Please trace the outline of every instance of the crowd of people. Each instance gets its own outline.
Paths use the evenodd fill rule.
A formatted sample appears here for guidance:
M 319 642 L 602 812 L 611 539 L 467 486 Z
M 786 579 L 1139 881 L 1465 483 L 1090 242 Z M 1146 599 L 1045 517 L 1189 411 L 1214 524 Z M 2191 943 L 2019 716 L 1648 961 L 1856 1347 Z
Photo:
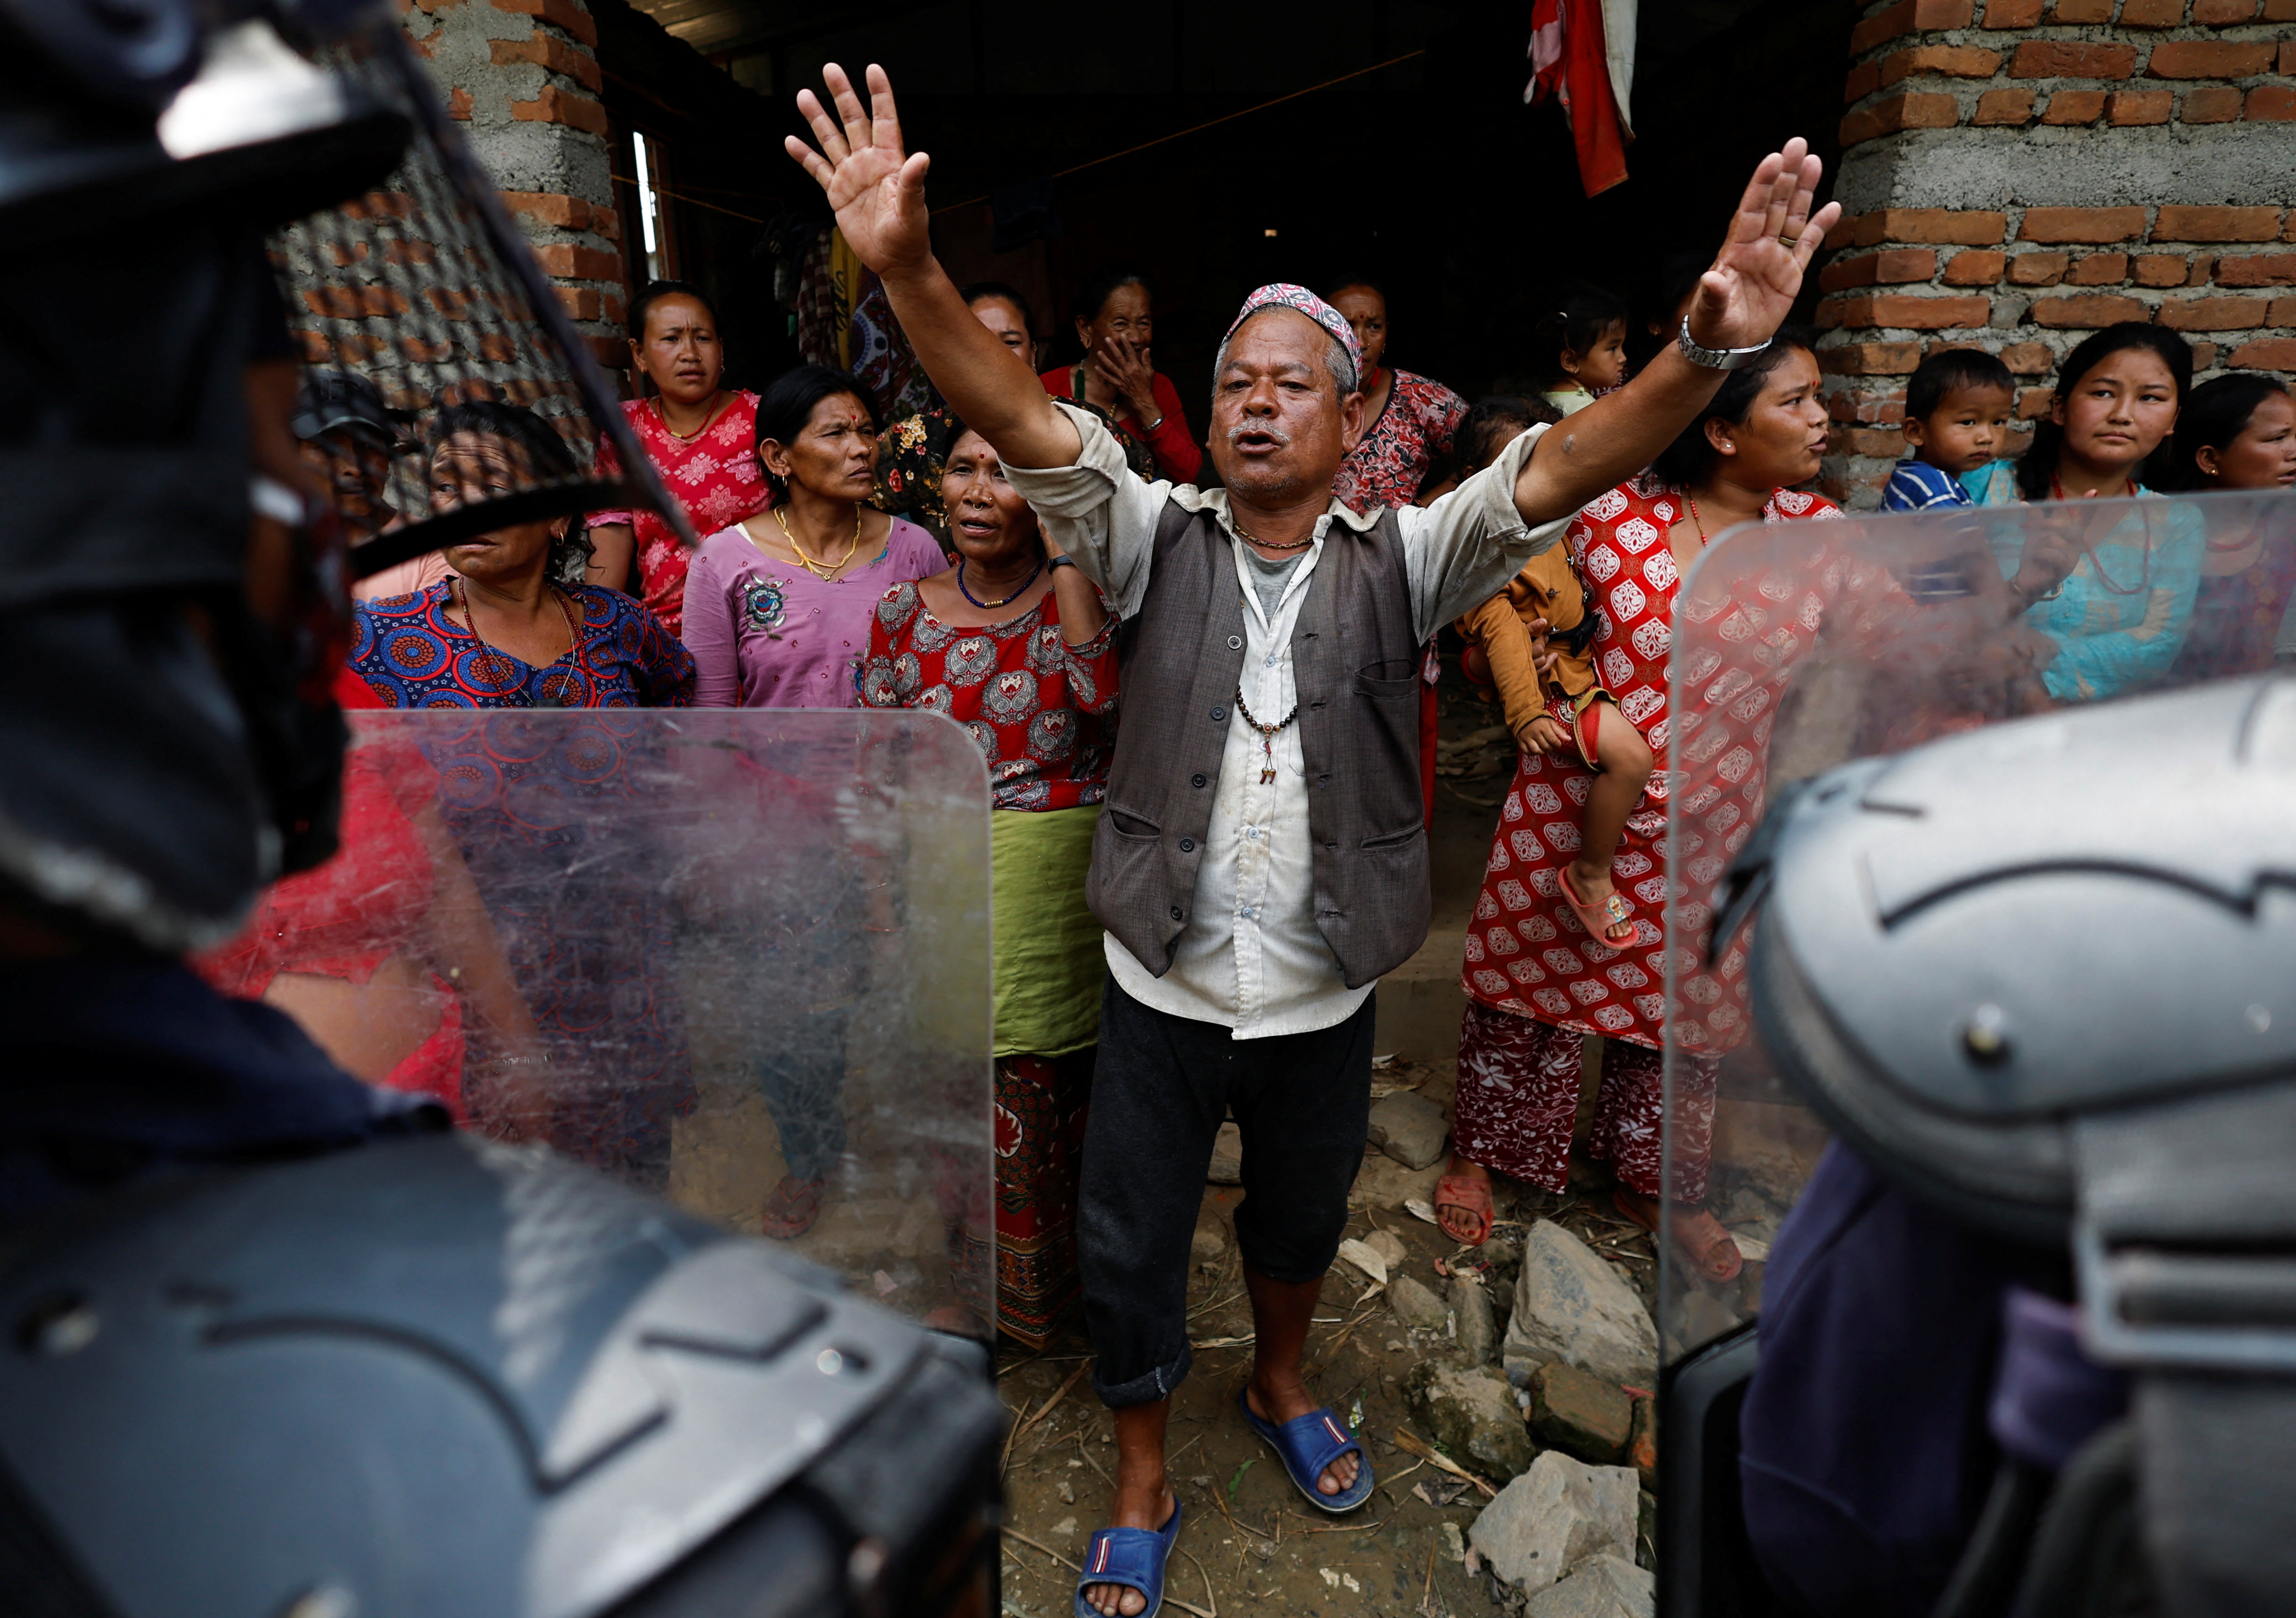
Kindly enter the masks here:
M 1008 285 L 952 285 L 931 259 L 910 177 L 832 70 L 843 127 L 810 103 L 819 148 L 801 151 L 944 402 L 891 423 L 850 373 L 804 365 L 756 393 L 727 389 L 716 310 L 694 287 L 658 282 L 631 303 L 629 427 L 701 542 L 690 551 L 660 513 L 611 509 L 469 535 L 366 592 L 344 700 L 393 708 L 867 707 L 937 711 L 965 727 L 987 760 L 992 803 L 998 1327 L 1041 1344 L 1081 1296 L 1121 1444 L 1112 1526 L 1095 1536 L 1084 1599 L 1104 1614 L 1142 1611 L 1179 1521 L 1160 1470 L 1164 1402 L 1187 1367 L 1185 1272 L 1204 1162 L 1224 1115 L 1244 1126 L 1246 1198 L 1236 1215 L 1259 1336 L 1242 1412 L 1316 1506 L 1347 1510 L 1370 1491 L 1369 1458 L 1303 1387 L 1299 1354 L 1363 1148 L 1374 983 L 1425 936 L 1438 633 L 1456 632 L 1463 670 L 1500 706 L 1519 749 L 1464 949 L 1455 1144 L 1434 1205 L 1460 1244 L 1489 1238 L 1495 1176 L 1562 1189 L 1588 1034 L 1604 1041 L 1590 1153 L 1615 1174 L 1617 1205 L 1718 1283 L 1742 1261 L 1705 1201 L 1703 1137 L 1719 1055 L 1742 1034 L 1742 957 L 1691 981 L 1695 1037 L 1669 1021 L 1665 760 L 1677 590 L 1702 550 L 1729 527 L 1841 517 L 1814 488 L 1830 431 L 1815 347 L 1781 321 L 1826 221 L 1799 150 L 1765 165 L 1720 256 L 1669 276 L 1645 323 L 1666 345 L 1629 377 L 1629 308 L 1592 288 L 1558 297 L 1518 390 L 1472 400 L 1390 361 L 1390 299 L 1363 275 L 1255 292 L 1220 345 L 1206 436 L 1155 359 L 1152 287 L 1121 267 L 1087 279 L 1072 314 L 1080 359 L 1045 370 L 1034 309 Z M 2276 380 L 2236 374 L 2193 388 L 2190 347 L 2163 327 L 2102 330 L 2068 354 L 2030 447 L 2008 454 L 2013 381 L 1997 356 L 1966 346 L 1931 352 L 1910 379 L 1891 510 L 2296 487 L 2296 407 Z M 324 936 L 329 891 L 387 891 L 322 870 L 280 885 L 253 937 L 209 962 L 217 980 L 293 1009 L 354 1072 L 463 1103 L 455 1073 L 466 1016 L 523 1049 L 582 1022 L 578 995 L 529 1011 L 483 907 L 459 901 L 485 856 L 435 823 L 424 764 L 363 757 L 348 783 L 351 858 L 400 858 L 429 873 L 400 926 L 348 957 Z M 1998 598 L 2025 705 L 2115 695 L 2170 675 L 2267 665 L 2296 586 L 2286 554 L 2208 547 L 2199 522 L 2153 524 L 2125 509 L 1998 558 L 1998 578 L 1910 569 L 1890 587 L 1905 599 Z M 567 444 L 530 411 L 477 402 L 440 412 L 425 450 L 433 509 L 443 513 L 574 467 Z M 789 1167 L 761 1213 L 768 1236 L 803 1236 L 830 1195 L 840 1136 L 797 1121 L 838 1077 L 761 1074 Z M 660 1107 L 584 1125 L 589 1156 L 663 1157 Z M 350 405 L 315 394 L 303 415 L 313 458 L 340 474 Z M 1661 1160 L 1661 1053 L 1674 1037 L 1688 1059 L 1671 1172 Z M 416 1010 L 381 1040 L 359 1005 L 387 991 Z M 647 969 L 643 937 L 610 945 L 599 981 Z M 1758 816 L 1762 768 L 1733 788 Z

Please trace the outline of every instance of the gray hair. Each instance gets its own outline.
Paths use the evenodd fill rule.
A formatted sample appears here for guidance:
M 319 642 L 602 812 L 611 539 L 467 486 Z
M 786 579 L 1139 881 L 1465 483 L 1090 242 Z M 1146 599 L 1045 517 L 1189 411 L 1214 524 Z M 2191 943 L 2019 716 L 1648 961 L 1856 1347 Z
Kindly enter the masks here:
M 1335 383 L 1341 401 L 1360 388 L 1355 363 L 1347 348 L 1338 338 L 1326 332 L 1325 368 Z M 1231 346 L 1234 338 L 1250 320 L 1289 306 L 1271 304 L 1256 310 L 1235 325 L 1223 341 L 1216 355 L 1214 372 L 1215 398 L 1218 392 L 1218 380 L 1225 371 Z

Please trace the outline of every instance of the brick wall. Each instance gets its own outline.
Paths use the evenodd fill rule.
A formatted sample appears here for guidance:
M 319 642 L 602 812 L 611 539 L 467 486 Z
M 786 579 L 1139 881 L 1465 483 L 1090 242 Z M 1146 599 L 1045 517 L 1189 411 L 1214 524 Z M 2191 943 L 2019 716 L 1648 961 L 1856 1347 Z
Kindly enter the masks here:
M 478 159 L 496 181 L 594 352 L 610 366 L 627 363 L 621 326 L 627 292 L 611 178 L 606 110 L 596 97 L 603 78 L 594 53 L 598 32 L 581 0 L 413 0 L 404 13 L 405 29 L 431 69 Z
M 1830 493 L 1873 506 L 1890 462 L 1899 456 L 1905 377 L 1930 349 L 1974 343 L 1998 351 L 2020 380 L 2017 446 L 2046 403 L 2057 359 L 2092 329 L 2120 320 L 2151 320 L 2183 333 L 2195 346 L 2199 377 L 2240 369 L 2296 371 L 2296 0 L 1888 0 L 1865 6 L 1852 37 L 1837 196 L 1845 209 L 1820 279 L 1819 344 L 1836 431 L 1824 476 Z

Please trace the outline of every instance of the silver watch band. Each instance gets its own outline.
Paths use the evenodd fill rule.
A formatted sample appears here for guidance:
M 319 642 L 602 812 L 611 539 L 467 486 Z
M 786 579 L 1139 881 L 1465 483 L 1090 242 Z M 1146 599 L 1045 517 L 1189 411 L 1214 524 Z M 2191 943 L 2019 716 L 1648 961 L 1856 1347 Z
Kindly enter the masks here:
M 1683 318 L 1677 337 L 1677 345 L 1684 357 L 1694 365 L 1706 368 L 1727 371 L 1742 367 L 1770 346 L 1768 341 L 1748 348 L 1714 349 L 1699 345 L 1691 338 L 1686 314 Z

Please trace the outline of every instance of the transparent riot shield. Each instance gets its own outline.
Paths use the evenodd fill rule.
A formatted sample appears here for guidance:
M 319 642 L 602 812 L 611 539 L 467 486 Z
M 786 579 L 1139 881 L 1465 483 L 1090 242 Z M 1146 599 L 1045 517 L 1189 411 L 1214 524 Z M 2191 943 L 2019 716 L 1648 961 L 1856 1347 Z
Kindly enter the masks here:
M 1787 1085 L 1764 1047 L 1742 887 L 1732 883 L 1733 864 L 1759 834 L 1765 809 L 1800 790 L 1829 791 L 1829 770 L 2080 703 L 2117 701 L 2267 669 L 2296 655 L 2296 495 L 2258 494 L 2079 502 L 1743 526 L 1718 538 L 1681 585 L 1674 616 L 1663 781 L 1668 821 L 1668 1015 L 1665 1174 L 1681 1236 L 1660 1242 L 1660 1332 L 1669 1397 L 1660 1437 L 1674 1498 L 1661 1486 L 1660 1513 L 1677 1565 L 1660 1569 L 1667 1614 L 1750 1610 L 1732 1587 L 1749 1569 L 1722 1520 L 1735 1511 L 1735 1391 L 1751 1368 L 1769 1250 L 1829 1144 L 1826 1129 Z M 1740 1267 L 1712 1253 L 1707 1215 L 1732 1237 Z M 2147 790 L 2132 760 L 2130 791 Z
M 893 1310 L 985 1341 L 994 1318 L 988 787 L 978 747 L 938 715 L 870 710 L 451 710 L 354 714 L 341 852 L 324 867 L 279 883 L 242 936 L 200 963 L 213 981 L 284 1008 L 348 1069 L 375 1083 L 437 1096 L 464 1126 L 505 1140 L 541 1142 L 737 1229 L 770 1235 Z

